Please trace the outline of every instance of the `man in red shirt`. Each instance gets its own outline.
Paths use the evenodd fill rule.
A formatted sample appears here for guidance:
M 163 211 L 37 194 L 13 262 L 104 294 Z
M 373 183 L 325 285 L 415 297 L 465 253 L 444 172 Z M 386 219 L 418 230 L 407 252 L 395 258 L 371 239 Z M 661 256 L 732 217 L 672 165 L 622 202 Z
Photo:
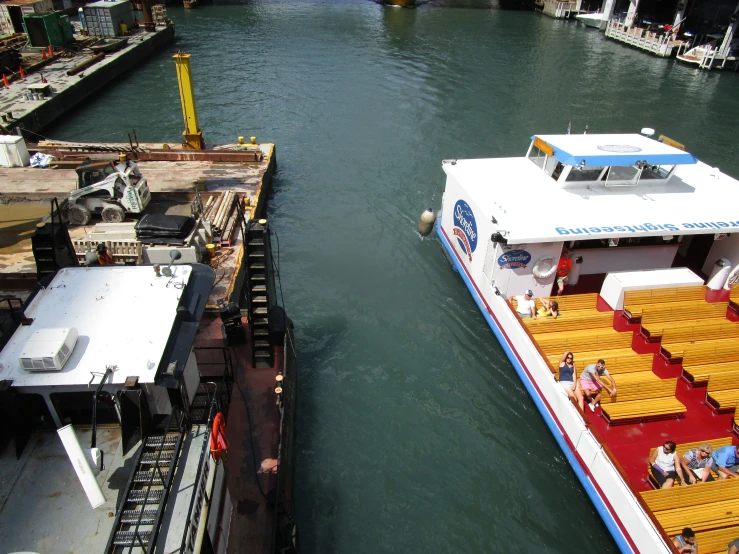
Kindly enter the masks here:
M 563 293 L 564 287 L 568 279 L 568 274 L 572 267 L 572 262 L 569 256 L 569 250 L 564 249 L 560 258 L 559 261 L 556 273 L 557 277 L 558 289 L 557 295 L 562 295 Z

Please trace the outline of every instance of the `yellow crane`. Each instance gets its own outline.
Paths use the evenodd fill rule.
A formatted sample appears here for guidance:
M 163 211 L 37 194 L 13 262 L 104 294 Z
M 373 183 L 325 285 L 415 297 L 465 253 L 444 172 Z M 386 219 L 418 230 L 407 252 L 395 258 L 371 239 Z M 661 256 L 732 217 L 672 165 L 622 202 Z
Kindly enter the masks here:
M 198 121 L 194 95 L 190 62 L 190 55 L 183 52 L 179 52 L 173 57 L 175 60 L 180 96 L 185 128 L 183 132 L 184 139 L 183 146 L 187 149 L 201 150 L 205 148 L 205 143 L 203 139 L 202 132 L 198 125 Z

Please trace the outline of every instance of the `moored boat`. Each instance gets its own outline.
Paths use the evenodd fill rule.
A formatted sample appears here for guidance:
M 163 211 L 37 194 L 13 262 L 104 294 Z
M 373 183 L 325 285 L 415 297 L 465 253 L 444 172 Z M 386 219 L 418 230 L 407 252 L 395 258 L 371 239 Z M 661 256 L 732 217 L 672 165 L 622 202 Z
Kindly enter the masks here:
M 295 552 L 297 538 L 293 517 L 293 463 L 295 432 L 296 364 L 291 322 L 276 302 L 267 220 L 239 220 L 241 236 L 232 246 L 244 259 L 236 272 L 221 271 L 229 283 L 220 285 L 211 266 L 194 263 L 174 264 L 181 252 L 173 246 L 170 265 L 67 266 L 46 278 L 25 303 L 8 303 L 0 331 L 0 469 L 15 478 L 0 481 L 0 541 L 8 551 L 79 552 Z M 63 223 L 57 222 L 52 233 L 56 250 L 72 246 Z M 38 264 L 46 249 L 34 245 Z M 246 297 L 246 317 L 236 302 Z
M 739 271 L 739 219 L 733 213 L 739 182 L 695 158 L 676 142 L 634 134 L 606 135 L 534 135 L 525 157 L 470 160 L 444 160 L 442 167 L 448 177 L 436 229 L 447 257 L 457 270 L 611 534 L 622 552 L 673 552 L 672 540 L 685 526 L 694 529 L 701 552 L 725 552 L 728 541 L 739 536 L 737 524 L 717 515 L 732 510 L 739 480 L 712 475 L 715 481 L 696 485 L 652 490 L 654 475 L 647 471 L 647 460 L 670 440 L 679 458 L 698 449 L 732 448 L 739 428 L 735 410 L 739 394 L 739 303 L 739 291 L 730 287 Z M 567 351 L 573 353 L 577 375 L 603 358 L 614 382 L 603 379 L 602 395 L 591 402 L 572 400 L 557 379 Z M 555 319 L 539 299 L 529 313 L 527 291 L 535 298 L 559 302 L 559 315 Z M 561 277 L 564 295 L 557 296 Z
M 608 20 L 602 12 L 598 12 L 594 13 L 582 13 L 575 16 L 576 20 L 580 22 L 589 27 L 600 29 L 600 30 L 605 29 L 608 23 Z

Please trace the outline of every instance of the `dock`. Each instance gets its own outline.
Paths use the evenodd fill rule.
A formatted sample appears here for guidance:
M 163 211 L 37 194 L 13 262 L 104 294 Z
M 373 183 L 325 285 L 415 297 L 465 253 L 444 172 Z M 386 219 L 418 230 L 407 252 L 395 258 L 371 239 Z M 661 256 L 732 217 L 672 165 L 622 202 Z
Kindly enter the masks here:
M 131 70 L 143 60 L 156 52 L 174 39 L 175 31 L 173 24 L 156 26 L 152 32 L 142 28 L 132 29 L 128 42 L 120 51 L 96 55 L 86 47 L 75 53 L 71 50 L 61 51 L 49 55 L 53 58 L 40 61 L 34 65 L 39 68 L 25 67 L 27 74 L 23 79 L 18 73 L 8 76 L 8 86 L 0 87 L 0 125 L 13 134 L 21 134 L 28 139 L 35 139 L 37 133 L 117 77 Z M 96 62 L 80 70 L 82 64 Z
M 610 20 L 605 31 L 605 36 L 617 41 L 651 53 L 659 57 L 670 57 L 677 52 L 677 49 L 685 44 L 683 40 L 676 40 L 673 34 L 669 33 L 657 33 L 635 26 L 629 26 L 622 22 L 615 20 Z

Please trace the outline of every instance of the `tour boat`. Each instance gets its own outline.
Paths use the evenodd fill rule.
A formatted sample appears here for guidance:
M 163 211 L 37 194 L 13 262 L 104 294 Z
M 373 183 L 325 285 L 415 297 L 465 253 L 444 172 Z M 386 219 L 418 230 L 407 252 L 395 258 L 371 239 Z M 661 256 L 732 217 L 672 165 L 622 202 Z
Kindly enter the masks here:
M 688 526 L 695 531 L 701 554 L 726 551 L 726 544 L 739 535 L 739 522 L 731 515 L 738 508 L 739 478 L 666 489 L 656 489 L 647 471 L 649 453 L 669 439 L 677 444 L 678 456 L 704 442 L 716 448 L 737 443 L 735 411 L 739 395 L 739 292 L 731 290 L 739 265 L 739 218 L 736 211 L 739 183 L 718 168 L 699 161 L 681 145 L 665 137 L 653 140 L 651 128 L 637 134 L 534 135 L 524 157 L 442 161 L 446 182 L 441 211 L 435 225 L 446 256 L 461 277 L 621 551 L 647 553 L 674 552 L 671 539 Z M 582 410 L 557 382 L 560 359 L 567 350 L 573 352 L 578 376 L 585 366 L 603 358 L 617 388 L 614 398 L 604 393 L 599 406 L 587 403 Z M 529 289 L 535 298 L 550 297 L 559 302 L 560 317 L 522 318 L 516 309 L 518 299 Z M 563 255 L 573 263 L 562 296 L 556 296 L 558 264 Z

